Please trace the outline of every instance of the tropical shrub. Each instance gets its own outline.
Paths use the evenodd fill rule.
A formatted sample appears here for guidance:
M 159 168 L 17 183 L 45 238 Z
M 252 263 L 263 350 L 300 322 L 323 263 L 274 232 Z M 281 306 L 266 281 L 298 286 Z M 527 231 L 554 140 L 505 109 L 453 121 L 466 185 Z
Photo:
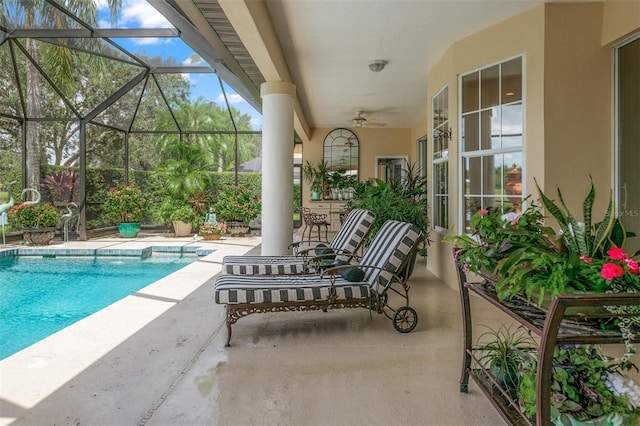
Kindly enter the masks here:
M 60 215 L 55 207 L 51 204 L 33 204 L 21 203 L 12 207 L 9 212 L 9 220 L 14 229 L 39 228 L 48 228 L 55 227 L 60 217 Z
M 103 205 L 103 213 L 112 221 L 118 223 L 133 223 L 141 221 L 151 205 L 151 199 L 144 195 L 140 189 L 135 187 L 120 184 L 108 190 L 106 200 Z
M 256 218 L 261 212 L 262 205 L 260 195 L 258 192 L 246 187 L 230 185 L 219 194 L 215 206 L 215 210 L 218 217 L 224 221 L 231 221 L 248 222 Z

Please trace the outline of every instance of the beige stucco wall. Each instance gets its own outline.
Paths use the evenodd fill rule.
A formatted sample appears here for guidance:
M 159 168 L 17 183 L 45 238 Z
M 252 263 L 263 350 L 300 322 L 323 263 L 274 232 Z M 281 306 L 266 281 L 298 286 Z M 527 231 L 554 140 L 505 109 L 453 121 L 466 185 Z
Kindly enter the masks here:
M 581 203 L 588 190 L 589 174 L 593 177 L 597 193 L 594 219 L 601 219 L 613 184 L 613 73 L 614 69 L 612 44 L 640 31 L 640 1 L 609 0 L 604 3 L 554 3 L 542 5 L 455 43 L 428 74 L 428 102 L 445 84 L 449 86 L 450 125 L 454 131 L 449 151 L 450 224 L 453 231 L 459 230 L 458 217 L 458 121 L 458 75 L 520 55 L 524 56 L 525 142 L 524 153 L 525 157 L 524 194 L 535 193 L 534 177 L 546 193 L 555 196 L 556 184 L 561 188 L 569 208 L 579 216 L 581 212 Z M 450 286 L 458 287 L 451 256 L 451 245 L 441 242 L 442 233 L 432 231 L 428 268 Z M 433 114 L 429 104 L 429 117 Z
M 604 3 L 603 18 L 603 27 L 601 41 L 602 45 L 611 45 L 633 35 L 638 33 L 640 28 L 640 1 L 636 0 L 608 0 Z
M 459 203 L 458 180 L 459 173 L 457 160 L 459 139 L 458 106 L 458 75 L 520 55 L 524 55 L 523 68 L 525 78 L 524 97 L 526 101 L 525 118 L 525 159 L 524 192 L 532 192 L 534 176 L 543 181 L 544 155 L 543 89 L 544 85 L 543 71 L 544 55 L 544 6 L 540 6 L 507 21 L 498 24 L 454 44 L 428 74 L 428 116 L 432 117 L 431 99 L 447 84 L 449 89 L 449 123 L 454 135 L 449 144 L 449 223 L 452 231 L 457 232 L 460 228 L 457 215 Z M 451 254 L 451 245 L 440 241 L 445 232 L 435 230 L 429 235 L 432 242 L 429 249 L 428 268 L 452 287 L 458 286 Z M 430 152 L 428 162 L 433 159 Z
M 411 163 L 415 162 L 415 153 L 413 149 L 415 142 L 412 138 L 412 131 L 408 128 L 386 128 L 372 127 L 370 128 L 349 128 L 358 138 L 360 146 L 359 169 L 359 181 L 365 181 L 375 176 L 375 157 L 388 155 L 397 156 L 408 156 Z M 323 160 L 323 143 L 326 136 L 334 128 L 313 128 L 310 142 L 303 144 L 303 157 L 304 163 L 308 160 L 315 163 Z M 303 205 L 307 205 L 310 199 L 309 184 L 303 181 Z
M 608 196 L 613 184 L 612 172 L 613 158 L 612 109 L 613 55 L 612 49 L 601 45 L 603 3 L 588 3 L 576 5 L 564 4 L 547 4 L 545 16 L 544 98 L 544 126 L 545 156 L 544 160 L 545 192 L 555 195 L 555 188 L 559 187 L 571 211 L 581 218 L 582 202 L 588 192 L 589 174 L 593 177 L 596 190 L 596 203 L 594 207 L 594 220 L 600 220 L 607 204 Z

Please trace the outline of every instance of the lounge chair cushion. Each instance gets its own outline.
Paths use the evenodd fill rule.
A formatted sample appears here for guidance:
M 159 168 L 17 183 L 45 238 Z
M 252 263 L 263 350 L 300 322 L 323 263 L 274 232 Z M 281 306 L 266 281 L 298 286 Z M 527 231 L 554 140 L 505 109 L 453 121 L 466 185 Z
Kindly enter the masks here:
M 215 302 L 219 304 L 266 303 L 315 301 L 326 300 L 330 295 L 331 286 L 329 277 L 320 278 L 317 274 L 294 276 L 269 276 L 231 275 L 227 274 L 218 276 L 215 286 Z M 367 299 L 370 295 L 370 286 L 366 283 L 352 283 L 341 277 L 335 277 L 334 288 L 338 299 Z
M 292 275 L 306 273 L 304 258 L 292 256 L 226 256 L 224 259 L 224 271 L 226 274 L 249 275 Z
M 297 274 L 307 273 L 303 256 L 224 256 L 223 261 L 223 273 L 242 275 L 264 275 Z M 371 227 L 375 218 L 374 214 L 366 210 L 356 209 L 351 212 L 330 244 L 337 251 L 354 253 L 361 244 Z

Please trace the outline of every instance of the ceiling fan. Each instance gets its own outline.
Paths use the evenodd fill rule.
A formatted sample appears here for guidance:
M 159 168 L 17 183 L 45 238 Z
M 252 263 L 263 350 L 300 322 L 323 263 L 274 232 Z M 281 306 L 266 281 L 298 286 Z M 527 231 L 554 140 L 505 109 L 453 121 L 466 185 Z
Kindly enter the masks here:
M 357 111 L 355 116 L 352 120 L 352 124 L 356 127 L 366 127 L 375 126 L 382 127 L 386 125 L 386 124 L 373 119 L 368 119 L 363 116 L 364 111 Z

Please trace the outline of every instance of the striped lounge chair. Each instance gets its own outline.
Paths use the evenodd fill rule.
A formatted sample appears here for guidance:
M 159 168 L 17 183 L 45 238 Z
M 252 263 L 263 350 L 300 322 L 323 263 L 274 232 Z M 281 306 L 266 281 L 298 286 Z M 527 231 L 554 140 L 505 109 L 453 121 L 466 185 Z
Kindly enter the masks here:
M 408 293 L 409 287 L 406 282 L 411 273 L 419 245 L 424 237 L 420 230 L 413 224 L 395 221 L 386 221 L 378 232 L 359 263 L 355 265 L 345 265 L 329 268 L 321 274 L 293 275 L 233 275 L 227 274 L 218 276 L 215 285 L 215 303 L 226 305 L 226 322 L 228 333 L 227 347 L 231 342 L 231 326 L 241 318 L 254 313 L 319 310 L 353 307 L 364 307 L 384 314 L 393 321 L 394 327 L 401 332 L 408 332 L 414 329 L 417 322 L 417 315 L 414 309 L 408 306 L 409 302 Z M 389 307 L 386 293 L 389 288 L 402 297 L 407 304 L 397 309 Z M 354 279 L 354 275 L 359 275 L 360 281 Z
M 313 248 L 297 251 L 296 255 L 284 256 L 224 256 L 222 271 L 227 274 L 252 275 L 284 275 L 308 273 L 307 262 L 309 253 L 315 253 Z M 371 211 L 356 209 L 349 213 L 343 224 L 327 247 L 333 252 L 351 254 L 355 253 L 361 245 L 374 222 L 375 216 Z

